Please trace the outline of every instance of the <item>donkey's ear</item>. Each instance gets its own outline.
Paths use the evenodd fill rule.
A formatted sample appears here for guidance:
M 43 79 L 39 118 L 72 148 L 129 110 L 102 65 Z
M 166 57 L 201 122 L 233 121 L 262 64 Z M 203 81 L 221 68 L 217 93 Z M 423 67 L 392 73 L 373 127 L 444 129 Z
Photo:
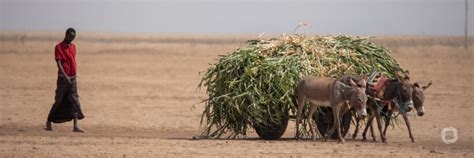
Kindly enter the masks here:
M 409 72 L 407 69 L 404 74 L 404 75 L 403 79 L 406 80 L 410 80 L 409 73 Z
M 421 88 L 419 84 L 415 82 L 413 85 L 415 86 L 413 87 Z
M 357 85 L 352 78 L 348 81 L 350 81 L 350 86 L 355 87 L 357 87 Z
M 422 87 L 423 91 L 424 91 L 429 88 L 432 84 L 432 81 L 430 81 L 427 85 Z

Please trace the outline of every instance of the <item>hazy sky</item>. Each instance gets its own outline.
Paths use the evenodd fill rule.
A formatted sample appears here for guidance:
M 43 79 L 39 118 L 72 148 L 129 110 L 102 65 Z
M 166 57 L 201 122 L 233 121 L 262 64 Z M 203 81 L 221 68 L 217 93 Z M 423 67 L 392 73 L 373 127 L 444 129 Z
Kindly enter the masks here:
M 253 34 L 264 33 L 290 33 L 298 23 L 303 22 L 310 24 L 313 28 L 303 28 L 298 31 L 302 32 L 324 34 L 333 34 L 342 33 L 370 35 L 395 34 L 464 35 L 464 0 L 73 0 L 0 0 L 1 31 L 63 31 L 68 27 L 75 27 L 78 31 L 99 32 L 145 32 L 168 33 L 249 33 Z M 474 35 L 474 0 L 469 0 L 470 11 L 469 16 L 470 21 L 469 25 L 470 35 Z

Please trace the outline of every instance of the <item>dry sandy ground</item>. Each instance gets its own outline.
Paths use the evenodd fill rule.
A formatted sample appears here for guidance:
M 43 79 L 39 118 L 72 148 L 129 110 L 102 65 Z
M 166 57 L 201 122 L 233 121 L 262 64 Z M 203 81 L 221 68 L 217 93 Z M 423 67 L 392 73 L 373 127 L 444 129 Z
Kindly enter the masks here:
M 426 93 L 426 114 L 422 117 L 411 117 L 414 136 L 418 142 L 411 143 L 402 121 L 400 128 L 391 128 L 388 132 L 388 143 L 360 141 L 361 135 L 355 141 L 347 137 L 346 144 L 339 144 L 335 141 L 328 142 L 303 140 L 297 141 L 291 139 L 295 134 L 292 120 L 282 140 L 268 141 L 259 140 L 253 131 L 246 139 L 232 140 L 192 140 L 192 136 L 200 134 L 199 123 L 203 105 L 198 103 L 206 96 L 204 91 L 196 90 L 200 79 L 199 72 L 205 70 L 218 55 L 239 47 L 239 43 L 231 42 L 216 43 L 210 42 L 199 42 L 199 38 L 182 42 L 161 40 L 142 42 L 139 35 L 134 41 L 88 40 L 90 36 L 80 34 L 76 42 L 78 49 L 78 87 L 80 98 L 86 118 L 79 123 L 86 133 L 71 133 L 72 123 L 55 124 L 53 132 L 42 131 L 42 127 L 53 101 L 57 69 L 54 62 L 53 46 L 62 38 L 61 34 L 54 34 L 49 38 L 12 38 L 6 34 L 0 34 L 0 157 L 186 157 L 290 157 L 347 157 L 351 156 L 366 157 L 474 157 L 473 74 L 473 51 L 464 51 L 461 47 L 436 45 L 430 46 L 400 46 L 392 47 L 394 57 L 406 68 L 410 70 L 413 80 L 425 84 L 431 79 L 434 84 Z M 455 144 L 444 144 L 440 135 L 442 128 L 453 127 L 458 130 L 459 138 Z M 145 41 L 147 35 L 141 35 Z

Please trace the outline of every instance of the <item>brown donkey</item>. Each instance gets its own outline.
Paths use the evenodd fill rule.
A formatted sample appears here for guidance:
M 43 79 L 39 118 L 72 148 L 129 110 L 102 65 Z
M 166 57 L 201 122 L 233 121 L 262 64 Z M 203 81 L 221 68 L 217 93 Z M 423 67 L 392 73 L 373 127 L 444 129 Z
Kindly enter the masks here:
M 391 116 L 394 112 L 398 112 L 402 115 L 407 127 L 409 134 L 409 136 L 412 142 L 416 142 L 412 134 L 411 130 L 411 126 L 407 116 L 407 113 L 411 111 L 411 109 L 406 109 L 402 107 L 399 105 L 391 109 L 387 108 L 382 108 L 382 113 L 387 114 L 383 117 L 385 117 L 385 126 L 383 131 L 383 135 L 386 136 L 387 127 L 389 126 L 391 120 Z M 414 88 L 413 93 L 414 109 L 415 107 L 418 116 L 423 116 L 425 112 L 424 111 L 424 91 L 430 87 L 432 83 L 431 80 L 428 85 L 421 87 L 420 87 L 418 83 L 414 83 L 413 88 Z
M 381 115 L 383 108 L 389 109 L 391 111 L 396 108 L 391 105 L 395 104 L 403 109 L 403 111 L 411 111 L 413 108 L 413 96 L 414 88 L 412 84 L 410 83 L 408 75 L 404 74 L 402 75 L 397 72 L 397 78 L 384 82 L 380 90 L 381 91 L 367 91 L 370 95 L 368 102 L 369 114 L 370 114 L 363 134 L 363 141 L 367 140 L 366 139 L 366 135 L 368 128 L 371 128 L 372 136 L 375 142 L 374 132 L 371 125 L 375 116 L 379 131 L 382 142 L 386 141 L 385 135 L 382 130 L 382 126 L 380 121 Z M 359 119 L 357 119 L 356 129 L 353 136 L 353 140 L 357 136 L 359 123 Z M 406 124 L 409 126 L 409 123 Z
M 331 129 L 326 133 L 320 135 L 324 135 L 326 141 L 327 136 L 338 130 L 338 137 L 340 142 L 342 143 L 345 141 L 341 135 L 340 129 L 341 109 L 345 109 L 344 112 L 350 108 L 343 108 L 343 106 L 349 105 L 355 108 L 359 117 L 364 117 L 367 115 L 366 108 L 367 97 L 365 93 L 365 88 L 359 88 L 357 83 L 350 79 L 350 85 L 347 85 L 340 81 L 333 78 L 321 77 L 303 77 L 300 81 L 296 89 L 297 97 L 298 95 L 297 103 L 298 105 L 296 121 L 296 138 L 299 138 L 299 123 L 301 123 L 302 113 L 306 100 L 310 101 L 310 111 L 307 119 L 313 139 L 315 139 L 315 126 L 311 120 L 314 113 L 319 106 L 328 106 L 332 108 L 334 120 Z M 365 83 L 367 81 L 364 80 L 361 82 Z

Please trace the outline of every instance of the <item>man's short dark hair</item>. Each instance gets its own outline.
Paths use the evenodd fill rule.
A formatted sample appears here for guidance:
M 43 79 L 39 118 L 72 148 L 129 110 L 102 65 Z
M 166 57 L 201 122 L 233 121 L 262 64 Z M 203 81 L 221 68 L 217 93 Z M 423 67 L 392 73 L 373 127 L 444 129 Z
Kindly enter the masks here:
M 71 33 L 69 32 L 73 32 L 75 35 L 76 32 L 74 28 L 69 28 L 66 30 L 66 34 Z

